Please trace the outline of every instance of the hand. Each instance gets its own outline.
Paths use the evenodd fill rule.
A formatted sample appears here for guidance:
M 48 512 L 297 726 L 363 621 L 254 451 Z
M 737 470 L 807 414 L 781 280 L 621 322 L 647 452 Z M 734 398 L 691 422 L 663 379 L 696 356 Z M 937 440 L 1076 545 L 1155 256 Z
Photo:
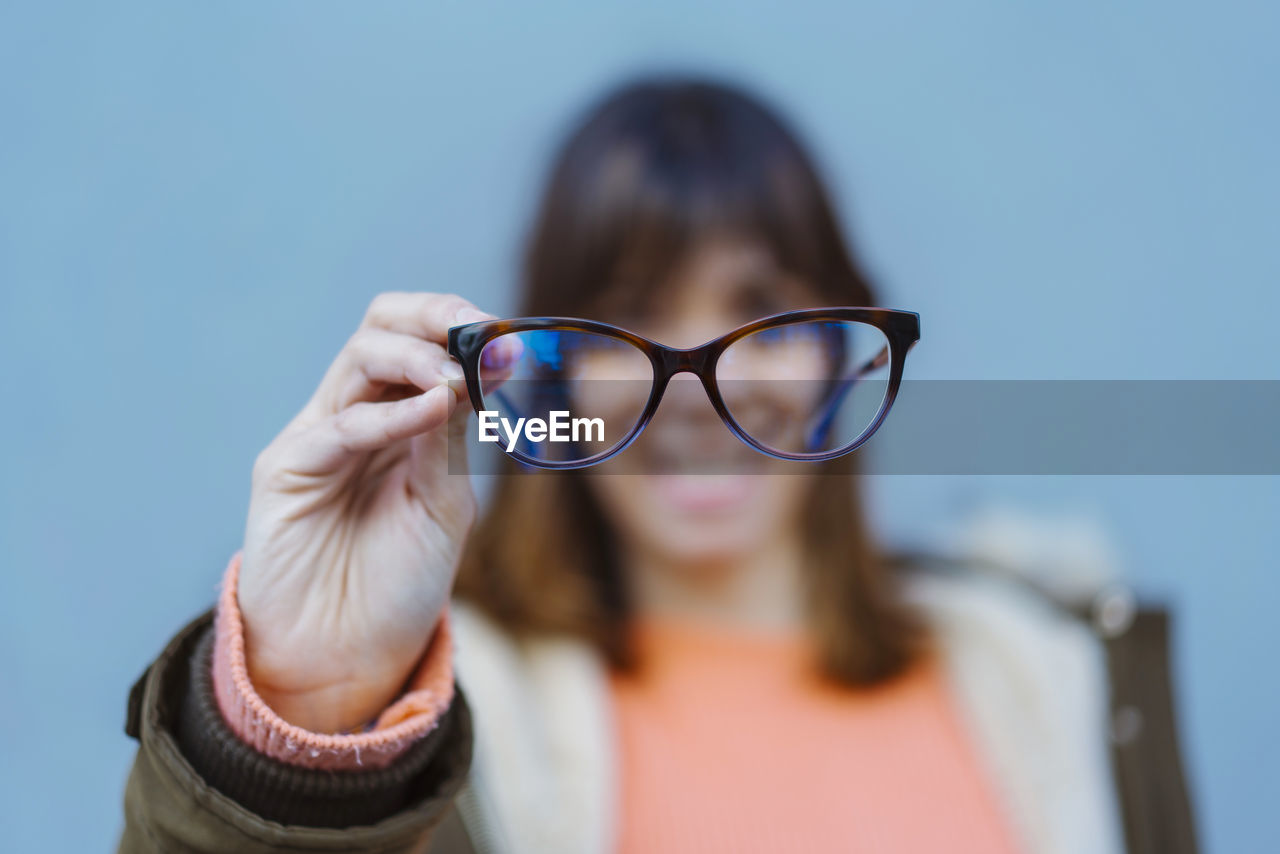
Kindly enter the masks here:
M 450 596 L 461 548 L 475 517 L 476 502 L 467 476 L 462 437 L 468 413 L 447 383 L 462 376 L 461 368 L 444 351 L 449 326 L 491 318 L 457 295 L 385 293 L 373 300 L 361 325 L 339 353 L 306 406 L 259 455 L 255 463 L 238 592 L 246 629 L 246 649 L 251 680 L 262 698 L 286 721 L 316 732 L 336 732 L 365 724 L 393 701 L 419 659 Z

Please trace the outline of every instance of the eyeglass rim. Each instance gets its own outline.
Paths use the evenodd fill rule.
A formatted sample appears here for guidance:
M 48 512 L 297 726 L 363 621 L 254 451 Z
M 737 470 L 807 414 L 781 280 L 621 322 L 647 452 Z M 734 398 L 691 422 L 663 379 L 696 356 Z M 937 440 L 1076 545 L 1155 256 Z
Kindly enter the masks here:
M 572 470 L 597 465 L 624 451 L 638 438 L 656 412 L 670 379 L 678 373 L 690 372 L 698 378 L 718 416 L 739 440 L 770 458 L 789 461 L 822 462 L 848 454 L 865 444 L 883 423 L 896 398 L 905 366 L 906 354 L 919 339 L 919 314 L 911 311 L 863 306 L 833 306 L 787 311 L 760 318 L 693 348 L 672 348 L 618 326 L 584 318 L 543 316 L 478 321 L 451 327 L 448 331 L 447 352 L 461 364 L 472 409 L 479 414 L 485 406 L 480 380 L 479 361 L 485 345 L 499 336 L 519 332 L 545 330 L 583 331 L 623 340 L 633 345 L 647 357 L 653 369 L 652 385 L 644 409 L 629 433 L 612 448 L 585 459 L 566 462 L 538 460 L 514 449 L 505 453 L 523 464 L 543 469 Z M 762 330 L 801 322 L 835 320 L 860 322 L 877 328 L 887 339 L 890 358 L 889 385 L 873 420 L 855 439 L 837 449 L 810 454 L 789 454 L 759 443 L 740 427 L 723 400 L 715 373 L 719 356 L 736 341 Z

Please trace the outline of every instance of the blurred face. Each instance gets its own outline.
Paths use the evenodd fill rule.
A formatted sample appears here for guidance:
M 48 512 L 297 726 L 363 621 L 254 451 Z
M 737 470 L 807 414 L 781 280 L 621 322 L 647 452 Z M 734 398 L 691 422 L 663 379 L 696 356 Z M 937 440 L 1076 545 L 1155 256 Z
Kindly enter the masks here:
M 733 435 L 714 410 L 699 380 L 689 373 L 672 378 L 656 414 L 637 442 L 613 460 L 587 471 L 587 483 L 625 545 L 664 562 L 688 565 L 732 563 L 761 552 L 795 534 L 813 476 L 806 464 L 776 461 L 751 449 Z M 815 291 L 779 269 L 766 249 L 747 241 L 715 240 L 696 247 L 665 282 L 655 283 L 649 309 L 641 316 L 603 312 L 600 317 L 667 346 L 685 348 L 700 345 L 754 319 L 783 311 L 821 304 Z M 735 418 L 759 438 L 765 436 L 785 447 L 811 407 L 812 387 L 778 381 L 820 374 L 821 343 L 783 331 L 742 341 L 723 353 L 718 371 L 722 393 Z M 644 379 L 632 383 L 585 383 L 592 393 L 615 398 L 591 401 L 590 411 L 603 412 L 615 404 L 621 412 L 643 406 Z M 603 352 L 592 370 L 601 378 L 623 379 L 629 366 L 614 363 L 625 356 Z

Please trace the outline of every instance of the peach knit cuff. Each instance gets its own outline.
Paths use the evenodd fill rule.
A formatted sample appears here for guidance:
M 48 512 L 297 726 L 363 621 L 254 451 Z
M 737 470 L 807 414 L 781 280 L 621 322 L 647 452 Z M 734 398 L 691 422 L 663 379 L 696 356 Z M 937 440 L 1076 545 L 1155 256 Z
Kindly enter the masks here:
M 216 613 L 213 673 L 214 691 L 221 714 L 238 737 L 260 752 L 289 765 L 332 770 L 376 769 L 386 767 L 435 726 L 453 699 L 452 639 L 448 607 L 442 614 L 429 646 L 410 682 L 408 692 L 381 713 L 370 732 L 337 735 L 312 732 L 288 723 L 265 704 L 250 682 L 246 660 L 244 627 L 236 596 L 242 552 L 235 553 L 226 571 Z

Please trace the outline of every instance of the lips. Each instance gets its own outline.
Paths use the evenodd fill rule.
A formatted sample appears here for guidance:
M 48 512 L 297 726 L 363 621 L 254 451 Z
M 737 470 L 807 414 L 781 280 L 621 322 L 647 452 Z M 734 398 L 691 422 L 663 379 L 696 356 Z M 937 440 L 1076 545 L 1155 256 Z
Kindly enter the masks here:
M 706 515 L 725 513 L 734 511 L 749 500 L 754 490 L 759 488 L 759 479 L 746 475 L 706 475 L 667 474 L 647 477 L 648 484 L 663 504 L 679 512 L 687 514 Z
M 744 476 L 762 473 L 771 461 L 753 452 L 731 435 L 717 436 L 711 441 L 697 441 L 698 436 L 684 436 L 688 441 L 680 442 L 676 436 L 664 437 L 659 441 L 643 441 L 636 446 L 629 468 L 632 472 L 676 476 Z M 718 432 L 724 429 L 717 425 Z

